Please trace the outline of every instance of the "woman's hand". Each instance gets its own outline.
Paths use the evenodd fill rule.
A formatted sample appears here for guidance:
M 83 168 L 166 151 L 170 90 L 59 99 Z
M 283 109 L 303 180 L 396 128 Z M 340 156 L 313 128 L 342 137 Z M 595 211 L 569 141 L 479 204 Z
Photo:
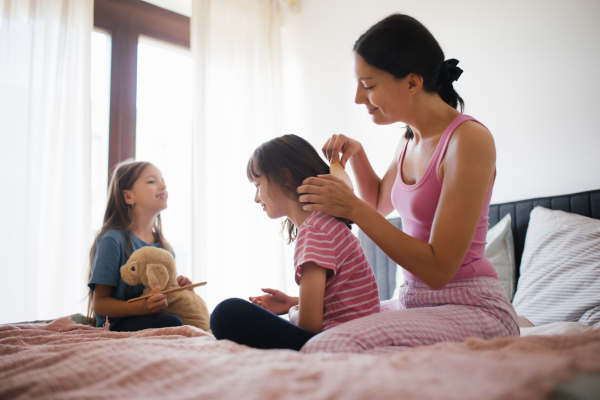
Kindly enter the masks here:
M 298 299 L 294 297 L 291 297 L 280 291 L 267 288 L 268 289 L 260 289 L 267 294 L 266 295 L 249 297 L 249 300 L 253 303 L 262 307 L 278 315 L 287 314 L 291 307 L 298 304 Z
M 144 314 L 154 314 L 163 312 L 167 309 L 168 305 L 167 300 L 167 294 L 157 294 L 144 300 L 143 305 L 144 303 Z M 160 287 L 159 285 L 148 294 L 156 293 L 160 291 Z
M 177 279 L 178 285 L 179 286 L 181 287 L 191 285 L 192 283 L 188 278 L 180 275 Z
M 343 167 L 345 168 L 347 161 L 354 155 L 363 149 L 361 144 L 355 140 L 347 137 L 344 135 L 340 134 L 338 135 L 332 135 L 324 145 L 322 149 L 323 153 L 330 163 L 333 163 L 339 160 Z M 341 159 L 339 159 L 339 154 L 342 153 Z
M 300 194 L 298 201 L 311 204 L 305 204 L 304 209 L 308 211 L 320 211 L 333 216 L 348 219 L 352 221 L 352 214 L 362 202 L 346 184 L 341 180 L 331 175 L 320 175 L 317 177 L 306 178 L 296 191 Z

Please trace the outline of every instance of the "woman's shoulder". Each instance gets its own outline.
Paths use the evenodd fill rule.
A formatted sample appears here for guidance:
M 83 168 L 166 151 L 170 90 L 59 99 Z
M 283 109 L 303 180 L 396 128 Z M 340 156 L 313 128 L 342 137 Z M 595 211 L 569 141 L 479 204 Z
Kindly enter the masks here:
M 493 136 L 488 128 L 478 121 L 474 119 L 470 119 L 461 123 L 455 130 L 452 135 L 448 144 L 448 153 L 458 152 L 461 153 L 467 152 L 469 153 L 478 154 L 483 157 L 489 157 L 492 152 L 495 156 L 495 142 Z
M 490 130 L 482 123 L 472 117 L 463 114 L 465 120 L 458 125 L 452 135 L 452 139 L 461 139 L 464 141 L 486 144 L 484 143 L 493 144 L 494 142 L 493 136 Z

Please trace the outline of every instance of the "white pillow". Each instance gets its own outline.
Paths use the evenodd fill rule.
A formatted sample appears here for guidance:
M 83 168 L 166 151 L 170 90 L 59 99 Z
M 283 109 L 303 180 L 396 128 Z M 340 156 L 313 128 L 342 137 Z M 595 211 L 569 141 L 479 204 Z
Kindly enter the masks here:
M 538 206 L 532 210 L 521 264 L 521 273 L 513 303 L 518 315 L 523 315 L 536 325 L 540 325 L 563 321 L 578 322 L 588 325 L 592 325 L 600 322 L 600 220 L 594 219 L 571 213 L 555 210 L 551 210 Z
M 492 262 L 495 268 L 502 286 L 506 293 L 509 300 L 512 300 L 516 287 L 516 268 L 514 242 L 511 227 L 511 216 L 508 214 L 493 227 L 489 229 L 486 238 L 485 257 Z

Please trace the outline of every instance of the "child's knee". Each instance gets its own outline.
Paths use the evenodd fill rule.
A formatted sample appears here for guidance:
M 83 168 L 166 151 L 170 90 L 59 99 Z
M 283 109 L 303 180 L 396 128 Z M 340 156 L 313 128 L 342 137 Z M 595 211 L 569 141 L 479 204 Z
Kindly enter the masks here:
M 236 328 L 231 325 L 236 325 L 238 319 L 237 314 L 251 303 L 238 298 L 231 298 L 226 300 L 225 300 L 218 304 L 213 311 L 210 317 L 210 326 L 213 333 L 217 339 L 225 338 L 225 334 Z
M 173 314 L 158 314 L 162 316 L 162 324 L 166 327 L 175 327 L 182 326 L 184 325 L 180 317 L 177 316 Z

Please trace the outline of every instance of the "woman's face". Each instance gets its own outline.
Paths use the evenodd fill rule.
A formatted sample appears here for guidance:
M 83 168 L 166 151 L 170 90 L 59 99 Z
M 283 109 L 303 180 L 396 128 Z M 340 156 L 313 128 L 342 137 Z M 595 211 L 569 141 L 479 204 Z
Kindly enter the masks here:
M 403 117 L 406 112 L 407 96 L 407 78 L 397 79 L 390 73 L 379 69 L 369 64 L 358 54 L 354 52 L 355 58 L 355 71 L 358 83 L 355 100 L 356 104 L 365 104 L 367 109 L 368 113 L 372 115 L 373 122 L 379 125 L 385 125 L 403 121 Z

